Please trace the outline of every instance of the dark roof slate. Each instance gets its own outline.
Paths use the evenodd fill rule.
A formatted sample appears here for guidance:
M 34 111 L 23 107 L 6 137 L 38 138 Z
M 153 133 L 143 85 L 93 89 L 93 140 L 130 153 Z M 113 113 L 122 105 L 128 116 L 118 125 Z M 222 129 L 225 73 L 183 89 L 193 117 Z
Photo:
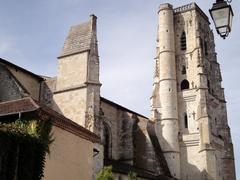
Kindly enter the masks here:
M 68 36 L 65 41 L 64 46 L 60 55 L 60 57 L 67 56 L 73 54 L 74 54 L 85 51 L 90 50 L 91 43 L 92 27 L 92 22 L 91 20 L 89 21 L 79 25 L 73 26 L 70 29 Z

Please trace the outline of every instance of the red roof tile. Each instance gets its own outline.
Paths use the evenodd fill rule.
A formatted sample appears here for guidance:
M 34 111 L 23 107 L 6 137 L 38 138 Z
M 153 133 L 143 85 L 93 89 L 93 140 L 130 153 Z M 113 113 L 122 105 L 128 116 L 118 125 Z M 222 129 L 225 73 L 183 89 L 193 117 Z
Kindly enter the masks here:
M 0 103 L 0 116 L 4 116 L 18 113 L 29 112 L 34 111 L 40 107 L 35 103 L 34 102 L 31 98 L 24 98 L 22 99 L 15 100 L 11 101 L 8 101 Z
M 95 134 L 90 131 L 67 118 L 61 114 L 46 106 L 41 104 L 38 102 L 29 97 L 26 98 L 10 101 L 0 103 L 0 118 L 2 117 L 6 117 L 6 116 L 20 113 L 24 113 L 39 112 L 37 113 L 40 120 L 42 115 L 49 117 L 49 119 L 51 119 L 53 125 L 67 131 L 72 133 L 80 137 L 93 142 L 97 142 L 100 143 L 100 138 Z

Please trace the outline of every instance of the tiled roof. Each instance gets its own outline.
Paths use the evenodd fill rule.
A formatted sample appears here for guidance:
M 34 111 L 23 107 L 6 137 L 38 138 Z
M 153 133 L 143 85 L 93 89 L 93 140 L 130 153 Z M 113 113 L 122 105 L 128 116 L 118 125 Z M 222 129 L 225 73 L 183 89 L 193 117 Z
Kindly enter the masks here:
M 39 108 L 39 106 L 35 104 L 33 100 L 30 98 L 22 98 L 24 99 L 9 101 L 5 102 L 1 102 L 0 105 L 0 117 L 3 116 L 14 114 L 18 113 L 29 112 L 33 111 Z
M 29 97 L 24 98 L 20 99 L 17 100 L 4 102 L 0 103 L 0 119 L 2 118 L 6 118 L 6 116 L 22 113 L 30 113 L 35 112 L 39 118 L 39 119 L 44 120 L 45 117 L 49 117 L 49 119 L 51 119 L 53 125 L 60 128 L 72 133 L 80 137 L 93 142 L 100 142 L 100 138 L 95 134 L 83 127 L 74 122 L 62 115 L 48 107 L 44 105 L 43 105 Z
M 76 26 L 72 26 L 69 32 L 68 36 L 65 41 L 64 46 L 60 55 L 60 57 L 69 55 L 81 52 L 88 50 L 90 50 L 91 40 L 92 28 L 92 24 L 91 20 L 87 22 Z

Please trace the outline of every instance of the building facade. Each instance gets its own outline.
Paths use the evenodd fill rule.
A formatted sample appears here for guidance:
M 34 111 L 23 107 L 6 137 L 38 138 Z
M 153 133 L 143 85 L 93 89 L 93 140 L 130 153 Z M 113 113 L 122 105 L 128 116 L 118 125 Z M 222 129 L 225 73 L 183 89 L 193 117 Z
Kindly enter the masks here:
M 39 76 L 0 58 L 0 106 L 8 103 L 15 107 L 15 113 L 19 113 L 22 108 L 16 109 L 18 103 L 27 100 L 36 105 L 28 113 L 42 108 L 44 117 L 49 116 L 55 123 L 53 130 L 56 140 L 50 148 L 51 153 L 46 162 L 45 180 L 66 179 L 71 180 L 82 179 L 86 180 L 95 179 L 98 172 L 105 166 L 112 166 L 115 179 L 120 180 L 128 179 L 128 172 L 135 172 L 140 180 L 168 180 L 172 179 L 191 180 L 235 180 L 234 154 L 230 131 L 227 120 L 226 103 L 223 89 L 221 85 L 221 75 L 216 53 L 213 34 L 209 26 L 208 18 L 196 4 L 192 3 L 175 9 L 169 4 L 161 4 L 159 10 L 156 63 L 154 77 L 153 93 L 151 97 L 152 117 L 148 118 L 100 96 L 99 65 L 100 60 L 98 55 L 97 32 L 97 16 L 90 15 L 90 20 L 79 25 L 71 27 L 58 60 L 58 72 L 56 77 L 49 77 Z M 7 117 L 4 111 L 0 116 Z M 84 172 L 84 177 L 80 175 Z
M 152 118 L 156 125 L 157 135 L 165 157 L 172 175 L 178 179 L 195 179 L 193 180 L 202 179 L 236 179 L 235 174 L 233 148 L 230 131 L 227 120 L 226 103 L 224 95 L 224 90 L 221 85 L 222 78 L 216 52 L 215 51 L 214 36 L 212 31 L 209 26 L 209 22 L 208 18 L 200 8 L 194 3 L 174 9 L 171 4 L 165 4 L 161 5 L 158 13 L 159 17 L 156 64 L 155 71 L 152 101 Z

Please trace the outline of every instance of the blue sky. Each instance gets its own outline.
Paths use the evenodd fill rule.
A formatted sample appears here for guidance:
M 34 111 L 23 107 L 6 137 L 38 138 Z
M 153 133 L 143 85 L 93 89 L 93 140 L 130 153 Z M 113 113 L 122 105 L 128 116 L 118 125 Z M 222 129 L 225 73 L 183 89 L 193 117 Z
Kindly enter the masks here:
M 43 0 L 39 1 L 33 0 L 14 0 L 8 1 L 4 0 L 0 0 L 1 4 L 0 9 L 0 57 L 8 60 L 36 73 L 55 77 L 57 69 L 57 59 L 70 26 L 89 20 L 89 15 L 93 13 L 98 16 L 98 36 L 101 68 L 100 77 L 102 84 L 101 95 L 140 113 L 149 116 L 150 112 L 150 103 L 149 99 L 152 89 L 154 62 L 157 28 L 157 11 L 160 4 L 167 2 L 160 0 L 123 0 L 119 1 L 107 0 Z M 240 119 L 240 99 L 239 90 L 240 86 L 239 75 L 240 60 L 239 56 L 240 44 L 239 22 L 240 18 L 240 0 L 234 0 L 232 4 L 235 15 L 234 17 L 233 30 L 229 37 L 225 40 L 215 36 L 218 61 L 221 65 L 223 81 L 227 103 L 229 124 L 231 128 L 235 151 L 238 178 L 240 178 L 240 123 L 238 122 Z M 209 15 L 208 11 L 214 1 L 196 1 L 199 6 Z M 170 0 L 168 2 L 176 7 L 192 2 L 183 0 L 176 1 Z

